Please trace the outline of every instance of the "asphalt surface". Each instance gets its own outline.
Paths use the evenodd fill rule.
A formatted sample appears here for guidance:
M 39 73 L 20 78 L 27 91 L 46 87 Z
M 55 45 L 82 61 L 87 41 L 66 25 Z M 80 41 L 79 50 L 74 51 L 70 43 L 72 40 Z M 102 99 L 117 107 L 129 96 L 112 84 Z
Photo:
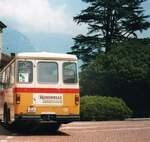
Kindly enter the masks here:
M 101 142 L 150 142 L 150 121 L 116 121 L 110 122 L 76 122 L 68 124 L 62 126 L 57 133 L 51 133 L 47 130 L 43 129 L 34 129 L 32 132 L 32 128 L 30 131 L 26 130 L 25 129 L 23 133 L 21 132 L 9 131 L 0 126 L 0 142 Z

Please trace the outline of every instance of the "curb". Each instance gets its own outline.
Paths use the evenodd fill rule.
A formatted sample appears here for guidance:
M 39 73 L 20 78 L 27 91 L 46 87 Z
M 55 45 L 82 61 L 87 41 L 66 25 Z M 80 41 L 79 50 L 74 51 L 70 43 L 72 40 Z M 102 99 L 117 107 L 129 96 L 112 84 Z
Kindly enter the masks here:
M 125 121 L 150 121 L 150 118 L 127 118 L 129 119 L 125 119 Z

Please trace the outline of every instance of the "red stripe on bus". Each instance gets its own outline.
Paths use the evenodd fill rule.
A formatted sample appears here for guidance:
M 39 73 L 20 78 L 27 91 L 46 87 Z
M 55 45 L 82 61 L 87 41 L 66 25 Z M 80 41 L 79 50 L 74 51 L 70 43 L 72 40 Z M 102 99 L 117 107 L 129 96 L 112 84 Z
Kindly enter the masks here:
M 69 88 L 59 88 L 61 89 L 53 88 L 15 88 L 15 92 L 20 93 L 18 92 L 25 93 L 79 93 L 80 91 L 80 89 L 75 89 L 71 88 L 67 89 Z

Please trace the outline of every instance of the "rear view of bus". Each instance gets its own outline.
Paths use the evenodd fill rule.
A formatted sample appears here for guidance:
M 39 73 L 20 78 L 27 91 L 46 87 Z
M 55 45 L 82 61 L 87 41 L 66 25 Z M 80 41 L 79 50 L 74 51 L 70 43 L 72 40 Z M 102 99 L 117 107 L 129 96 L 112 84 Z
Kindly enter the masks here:
M 35 120 L 41 122 L 49 122 L 47 123 L 53 122 L 58 126 L 63 123 L 68 123 L 79 119 L 80 104 L 79 89 L 79 82 L 77 70 L 77 60 L 76 56 L 72 55 L 64 54 L 57 54 L 47 53 L 21 53 L 16 55 L 15 66 L 15 82 L 13 90 L 14 102 L 14 121 L 30 121 Z

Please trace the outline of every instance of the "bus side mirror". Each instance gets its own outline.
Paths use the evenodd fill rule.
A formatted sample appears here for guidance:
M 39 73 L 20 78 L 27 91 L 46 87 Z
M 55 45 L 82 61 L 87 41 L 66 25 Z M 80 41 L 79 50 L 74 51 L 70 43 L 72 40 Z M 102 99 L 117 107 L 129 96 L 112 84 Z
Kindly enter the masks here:
M 2 75 L 0 75 L 0 84 L 2 84 Z

